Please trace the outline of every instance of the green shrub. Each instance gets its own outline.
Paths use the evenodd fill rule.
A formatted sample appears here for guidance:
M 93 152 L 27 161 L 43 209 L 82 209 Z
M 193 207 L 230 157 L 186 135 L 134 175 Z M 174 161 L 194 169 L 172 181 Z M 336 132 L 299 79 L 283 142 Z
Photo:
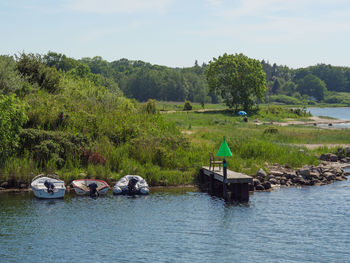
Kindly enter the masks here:
M 189 111 L 192 110 L 192 106 L 190 101 L 186 100 L 184 106 L 183 110 L 185 111 Z
M 278 133 L 278 129 L 274 127 L 269 127 L 265 129 L 263 133 L 266 134 L 277 134 Z
M 149 99 L 143 107 L 144 107 L 144 111 L 149 114 L 153 114 L 157 113 L 156 102 L 156 100 L 150 99 Z
M 273 95 L 269 97 L 270 102 L 275 102 L 282 103 L 288 105 L 299 105 L 303 103 L 299 100 L 299 99 L 285 95 Z

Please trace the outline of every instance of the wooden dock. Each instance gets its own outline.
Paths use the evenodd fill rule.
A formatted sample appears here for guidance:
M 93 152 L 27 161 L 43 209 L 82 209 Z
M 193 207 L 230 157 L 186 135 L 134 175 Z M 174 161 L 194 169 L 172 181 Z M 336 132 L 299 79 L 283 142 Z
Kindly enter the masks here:
M 209 167 L 202 167 L 199 177 L 199 184 L 201 189 L 208 192 L 213 195 L 217 196 L 222 197 L 227 201 L 240 201 L 245 202 L 249 201 L 249 184 L 253 184 L 253 178 L 244 174 L 228 170 L 227 171 L 227 178 L 225 183 L 224 180 L 223 169 L 219 170 L 217 167 L 214 171 L 209 169 Z

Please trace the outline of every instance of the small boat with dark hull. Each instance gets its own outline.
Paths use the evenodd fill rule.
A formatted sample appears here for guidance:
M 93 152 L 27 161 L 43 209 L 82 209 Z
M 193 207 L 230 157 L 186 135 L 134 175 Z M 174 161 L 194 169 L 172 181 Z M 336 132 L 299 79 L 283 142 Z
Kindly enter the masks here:
M 38 198 L 47 199 L 63 198 L 65 194 L 66 188 L 64 182 L 65 181 L 59 180 L 59 179 L 57 175 L 47 175 L 41 174 L 35 177 L 34 177 L 31 183 L 31 187 L 35 196 Z
M 106 194 L 109 190 L 109 186 L 105 181 L 96 179 L 76 179 L 78 180 L 73 180 L 72 185 L 73 186 L 76 193 L 76 194 L 81 195 L 89 195 L 92 197 L 97 197 L 102 194 Z
M 127 195 L 145 195 L 149 194 L 149 187 L 146 181 L 141 177 L 137 175 L 127 175 L 123 177 L 114 185 L 113 192 L 116 195 L 122 195 L 120 194 Z

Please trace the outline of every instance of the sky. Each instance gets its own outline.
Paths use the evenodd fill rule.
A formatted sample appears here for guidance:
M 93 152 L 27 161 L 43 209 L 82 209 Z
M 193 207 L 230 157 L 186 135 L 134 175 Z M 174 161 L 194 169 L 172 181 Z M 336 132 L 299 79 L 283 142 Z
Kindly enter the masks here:
M 230 54 L 243 53 L 249 57 L 295 68 L 305 67 L 319 63 L 331 64 L 337 66 L 350 66 L 350 1 L 346 0 L 0 0 L 0 54 L 5 55 L 19 54 L 20 52 L 45 54 L 50 50 L 75 58 L 100 56 L 109 61 L 125 58 L 132 60 L 141 60 L 155 64 L 177 67 L 186 67 L 193 66 L 195 61 L 207 63 L 214 58 L 226 53 Z

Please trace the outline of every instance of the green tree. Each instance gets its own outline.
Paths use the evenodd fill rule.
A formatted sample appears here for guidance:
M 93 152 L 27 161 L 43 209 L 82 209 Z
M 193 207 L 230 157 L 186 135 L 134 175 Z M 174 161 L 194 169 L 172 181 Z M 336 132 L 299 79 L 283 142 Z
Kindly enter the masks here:
M 16 68 L 16 64 L 12 57 L 6 56 L 0 56 L 0 94 L 7 94 L 19 91 L 22 87 L 23 86 L 23 82 Z
M 27 118 L 25 114 L 25 108 L 23 104 L 17 99 L 13 95 L 9 96 L 0 95 L 0 163 L 2 163 L 9 157 L 14 153 L 18 145 L 19 138 L 19 134 L 22 127 Z
M 241 105 L 244 110 L 249 110 L 253 107 L 254 103 L 262 99 L 266 91 L 266 76 L 261 64 L 258 60 L 252 59 L 242 54 L 228 55 L 226 53 L 213 61 L 210 61 L 207 73 L 207 78 L 210 89 L 221 95 L 227 106 L 231 108 L 233 107 L 237 110 Z
M 319 78 L 311 74 L 307 74 L 305 77 L 300 80 L 299 79 L 297 90 L 303 95 L 307 95 L 315 97 L 318 100 L 323 100 L 325 92 L 326 92 L 326 84 Z

